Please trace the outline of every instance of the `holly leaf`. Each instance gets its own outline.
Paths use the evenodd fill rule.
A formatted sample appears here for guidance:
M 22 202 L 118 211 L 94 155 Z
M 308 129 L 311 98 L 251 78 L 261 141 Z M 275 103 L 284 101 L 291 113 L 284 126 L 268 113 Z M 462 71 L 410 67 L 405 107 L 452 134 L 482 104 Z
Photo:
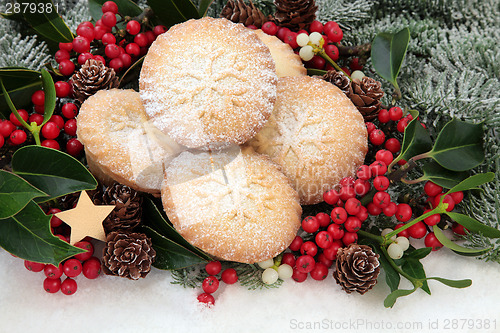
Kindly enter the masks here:
M 60 262 L 77 254 L 85 252 L 85 250 L 72 246 L 53 235 L 50 229 L 50 215 L 46 215 L 36 203 L 30 201 L 22 210 L 12 217 L 0 220 L 0 246 L 9 252 L 23 259 L 36 262 L 52 264 L 58 266 Z
M 159 269 L 168 270 L 172 270 L 179 269 L 207 262 L 207 260 L 190 251 L 184 247 L 161 235 L 154 230 L 144 225 L 140 230 L 147 235 L 151 239 L 153 247 L 156 252 L 156 257 L 153 266 Z
M 10 98 L 18 109 L 24 108 L 31 105 L 31 95 L 37 90 L 41 89 L 42 83 L 40 72 L 21 67 L 5 67 L 0 69 L 0 77 Z M 0 91 L 0 117 L 8 119 L 10 112 L 4 93 Z
M 433 159 L 443 167 L 453 171 L 464 171 L 469 170 L 481 164 L 485 158 L 483 147 L 483 139 L 484 133 L 482 124 L 474 124 L 462 121 L 457 119 L 453 119 L 444 126 L 437 137 L 433 147 L 426 155 Z
M 444 246 L 452 250 L 456 253 L 461 255 L 470 256 L 476 256 L 484 254 L 490 251 L 492 247 L 480 250 L 471 248 L 467 248 L 459 245 L 454 242 L 446 237 L 440 228 L 436 225 L 433 226 L 433 231 L 436 237 L 439 241 Z
M 32 199 L 39 197 L 48 196 L 45 193 L 37 189 L 20 177 L 4 170 L 0 170 L 0 219 L 4 219 L 13 216 L 23 209 Z
M 440 282 L 450 287 L 457 288 L 464 288 L 468 287 L 472 284 L 472 280 L 468 279 L 460 280 L 453 280 L 437 277 L 430 277 L 426 279 L 429 280 L 435 280 Z
M 444 168 L 436 162 L 431 160 L 431 161 L 425 163 L 422 168 L 424 175 L 418 179 L 423 181 L 427 180 L 431 181 L 440 186 L 446 188 L 451 188 L 455 186 L 460 182 L 467 178 L 468 174 L 467 172 L 455 172 Z
M 429 151 L 432 147 L 432 141 L 428 132 L 421 124 L 418 118 L 419 113 L 417 111 L 411 110 L 410 113 L 413 117 L 405 129 L 404 134 L 400 155 L 392 162 L 392 166 L 398 161 L 402 159 L 408 160 L 412 157 Z
M 68 43 L 72 41 L 74 37 L 71 31 L 57 12 L 56 8 L 51 0 L 32 0 L 32 3 L 36 4 L 37 8 L 43 6 L 43 8 L 52 8 L 52 10 L 36 11 L 32 12 L 29 10 L 24 11 L 23 15 L 26 21 L 37 33 L 46 38 L 58 42 Z
M 50 196 L 34 199 L 38 202 L 43 202 L 71 193 L 78 192 L 84 190 L 91 190 L 96 188 L 97 182 L 87 168 L 77 160 L 68 154 L 49 148 L 38 146 L 26 146 L 17 150 L 14 154 L 12 160 L 12 164 L 13 172 L 23 178 L 35 187 L 48 194 Z
M 147 0 L 148 4 L 151 8 L 155 14 L 161 21 L 165 26 L 169 27 L 176 24 L 186 21 L 190 19 L 196 19 L 200 18 L 200 13 L 199 15 L 198 10 L 191 0 Z
M 41 72 L 43 88 L 45 94 L 44 111 L 44 116 L 42 124 L 43 125 L 49 121 L 52 116 L 54 110 L 56 105 L 56 98 L 57 100 L 55 86 L 53 80 L 51 76 L 46 69 L 42 69 Z
M 210 6 L 213 2 L 215 0 L 201 0 L 199 4 L 198 13 L 200 17 L 203 17 L 207 15 L 208 10 Z
M 416 291 L 417 288 L 415 288 L 411 290 L 402 289 L 398 289 L 392 292 L 388 295 L 384 301 L 384 306 L 387 308 L 391 307 L 392 308 L 399 297 L 402 297 L 407 296 L 411 294 Z
M 168 222 L 168 218 L 158 208 L 154 202 L 150 198 L 145 198 L 143 205 L 143 224 L 148 227 L 152 229 L 160 235 L 184 247 L 190 251 L 207 260 L 211 260 L 211 257 L 199 249 L 192 245 L 178 233 L 172 225 Z
M 393 34 L 391 33 L 381 33 L 377 34 L 372 43 L 371 50 L 371 57 L 373 66 L 380 76 L 393 84 L 398 89 L 397 79 L 403 61 L 405 57 L 410 38 L 410 32 L 408 27 L 406 27 L 401 30 Z
M 452 212 L 445 212 L 445 214 L 449 216 L 452 220 L 463 226 L 471 232 L 480 233 L 487 237 L 492 238 L 500 238 L 500 230 L 493 228 L 482 223 L 466 215 L 458 213 Z

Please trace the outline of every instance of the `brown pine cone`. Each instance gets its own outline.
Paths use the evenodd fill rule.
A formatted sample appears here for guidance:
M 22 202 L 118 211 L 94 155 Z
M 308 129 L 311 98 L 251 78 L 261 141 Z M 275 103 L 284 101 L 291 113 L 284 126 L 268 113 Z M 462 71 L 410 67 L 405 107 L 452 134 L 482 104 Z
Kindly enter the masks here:
M 293 31 L 297 31 L 303 29 L 307 29 L 310 24 L 315 20 L 318 7 L 313 0 L 275 0 L 274 3 L 276 7 L 275 18 L 278 25 L 289 28 Z
M 114 70 L 105 66 L 102 62 L 92 59 L 88 59 L 82 66 L 80 70 L 75 73 L 70 79 L 73 91 L 73 96 L 82 103 L 89 97 L 96 93 L 97 91 L 102 90 L 110 89 L 118 87 L 119 81 Z
M 76 193 L 71 193 L 61 197 L 57 199 L 61 209 L 66 210 L 73 209 L 77 203 L 78 200 L 80 196 L 80 192 L 74 192 Z
M 92 198 L 95 205 L 115 205 L 114 209 L 103 222 L 103 226 L 106 234 L 118 230 L 124 230 L 131 231 L 141 223 L 142 213 L 142 197 L 139 193 L 127 186 L 116 183 L 104 189 L 104 192 L 99 191 L 94 194 Z
M 350 80 L 343 72 L 334 70 L 330 70 L 325 74 L 324 74 L 322 78 L 326 81 L 327 81 L 335 85 L 347 95 L 349 94 L 350 82 Z
M 152 264 L 156 256 L 156 252 L 152 247 L 151 240 L 145 234 L 139 233 L 129 233 L 121 231 L 116 231 L 107 235 L 106 247 L 104 249 L 102 261 L 103 265 L 103 272 L 108 275 L 113 275 L 128 278 L 134 280 L 145 277 L 150 272 Z
M 364 76 L 361 81 L 357 80 L 352 81 L 349 89 L 348 96 L 363 116 L 366 121 L 371 121 L 376 117 L 381 107 L 381 99 L 384 94 L 381 88 L 381 83 L 371 78 Z
M 342 289 L 348 293 L 355 291 L 361 294 L 363 294 L 372 288 L 377 282 L 377 278 L 380 272 L 379 255 L 374 253 L 370 247 L 365 245 L 359 245 L 354 243 L 345 248 L 341 248 L 338 250 L 336 263 L 336 269 L 333 274 L 333 276 Z
M 224 7 L 221 12 L 220 16 L 229 20 L 235 23 L 241 23 L 246 26 L 251 25 L 261 28 L 264 23 L 267 22 L 267 18 L 250 0 L 248 5 L 242 0 L 229 0 Z

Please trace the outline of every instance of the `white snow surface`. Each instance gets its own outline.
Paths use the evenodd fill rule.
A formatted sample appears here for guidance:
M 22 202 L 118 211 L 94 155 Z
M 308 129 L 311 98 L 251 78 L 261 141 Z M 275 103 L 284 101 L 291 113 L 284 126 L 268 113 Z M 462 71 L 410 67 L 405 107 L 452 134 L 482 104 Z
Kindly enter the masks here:
M 480 261 L 472 258 L 458 256 L 444 249 L 422 260 L 428 276 L 438 276 L 453 279 L 471 278 L 474 283 L 467 289 L 452 289 L 434 281 L 429 281 L 432 297 L 420 290 L 410 296 L 399 299 L 393 309 L 384 309 L 383 301 L 389 290 L 382 280 L 370 291 L 364 295 L 346 294 L 336 284 L 331 275 L 324 281 L 320 282 L 309 279 L 301 284 L 288 280 L 278 289 L 251 291 L 239 285 L 222 285 L 215 294 L 216 304 L 213 308 L 206 308 L 197 303 L 196 297 L 202 291 L 173 285 L 169 273 L 155 269 L 144 279 L 133 281 L 121 278 L 102 276 L 95 280 L 88 280 L 81 276 L 77 277 L 78 292 L 70 297 L 61 293 L 47 294 L 42 287 L 44 272 L 36 273 L 26 271 L 23 262 L 0 248 L 0 332 L 251 332 L 453 332 L 500 332 L 500 290 L 497 286 L 500 275 L 500 266 L 496 263 Z M 489 329 L 485 328 L 485 320 L 489 320 Z M 401 287 L 409 287 L 405 280 Z

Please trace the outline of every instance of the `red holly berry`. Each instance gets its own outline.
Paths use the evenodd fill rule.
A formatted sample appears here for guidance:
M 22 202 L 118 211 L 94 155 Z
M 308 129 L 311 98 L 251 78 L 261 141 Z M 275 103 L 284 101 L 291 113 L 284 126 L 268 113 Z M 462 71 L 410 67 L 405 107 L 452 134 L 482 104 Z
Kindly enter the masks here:
M 466 235 L 466 230 L 468 230 L 461 225 L 456 222 L 453 222 L 452 226 L 452 230 L 455 234 L 462 235 Z
M 299 283 L 304 282 L 307 278 L 308 274 L 300 271 L 296 266 L 293 270 L 292 279 L 297 282 Z
M 344 224 L 344 227 L 346 231 L 346 232 L 350 232 L 354 233 L 358 231 L 361 227 L 362 223 L 360 219 L 358 217 L 354 216 L 349 216 Z
M 55 54 L 55 59 L 57 63 L 59 63 L 63 60 L 68 59 L 70 59 L 70 53 L 68 51 L 64 50 L 58 50 Z
M 24 131 L 19 129 L 12 132 L 10 136 L 10 140 L 11 144 L 15 146 L 18 145 L 22 144 L 26 141 L 27 137 L 27 135 Z
M 432 251 L 436 251 L 443 247 L 443 245 L 437 238 L 433 232 L 429 232 L 431 233 L 428 233 L 424 240 L 424 243 L 426 247 L 431 247 L 432 249 Z
M 330 268 L 333 264 L 333 260 L 329 260 L 324 253 L 320 253 L 317 258 L 317 262 L 326 265 L 327 268 Z
M 386 192 L 382 191 L 378 191 L 374 196 L 372 202 L 381 209 L 383 209 L 388 206 L 391 201 L 390 195 Z
M 68 60 L 62 60 L 59 64 L 59 70 L 61 74 L 65 76 L 69 76 L 72 75 L 75 69 L 75 65 L 72 61 Z
M 296 40 L 298 34 L 295 32 L 290 31 L 288 32 L 287 32 L 284 38 L 284 42 L 288 44 L 293 49 L 299 48 Z
M 387 165 L 382 161 L 376 161 L 371 164 L 370 163 L 370 168 L 372 176 L 379 176 L 384 175 L 387 171 Z
M 315 241 L 318 247 L 325 249 L 329 247 L 333 244 L 333 236 L 330 232 L 326 231 L 320 231 L 315 237 Z
M 376 126 L 371 122 L 365 122 L 365 125 L 367 129 L 367 132 L 368 134 L 372 131 L 376 129 Z
M 313 270 L 316 263 L 315 262 L 314 258 L 310 255 L 301 255 L 303 256 L 299 256 L 296 260 L 296 267 L 299 272 L 304 273 L 309 273 Z
M 401 119 L 403 115 L 403 111 L 402 110 L 400 107 L 395 106 L 390 108 L 389 111 L 390 120 L 395 121 L 397 121 Z
M 291 30 L 285 27 L 279 27 L 278 31 L 277 31 L 276 35 L 280 40 L 284 41 L 285 37 L 288 32 Z
M 446 211 L 450 212 L 451 211 L 454 209 L 455 205 L 455 203 L 451 195 L 446 195 L 443 200 L 443 203 L 448 204 Z M 439 204 L 441 199 L 444 195 L 444 193 L 442 193 L 435 196 L 433 203 L 433 207 L 437 207 Z
M 60 146 L 58 142 L 57 141 L 52 139 L 47 139 L 49 140 L 44 140 L 41 142 L 41 146 L 54 149 L 56 150 L 60 150 Z
M 377 129 L 370 132 L 369 137 L 370 142 L 375 145 L 377 146 L 383 144 L 385 140 L 385 136 L 384 132 L 379 129 Z
M 89 41 L 90 41 L 94 40 L 95 36 L 94 27 L 83 26 L 79 26 L 76 31 L 77 35 L 85 38 Z
M 141 25 L 138 21 L 134 20 L 132 20 L 128 22 L 126 26 L 126 30 L 129 34 L 133 35 L 137 35 L 140 31 L 141 29 Z
M 67 103 L 63 105 L 61 109 L 62 113 L 63 116 L 68 119 L 72 119 L 76 117 L 78 113 L 78 107 L 73 103 Z
M 463 200 L 464 196 L 463 192 L 461 191 L 457 191 L 459 192 L 454 192 L 450 194 L 455 204 L 455 205 L 459 203 Z
M 374 178 L 373 182 L 373 186 L 379 191 L 384 191 L 388 189 L 390 184 L 390 182 L 388 178 L 384 176 L 378 176 Z
M 313 257 L 317 254 L 318 250 L 318 248 L 316 244 L 314 242 L 310 241 L 307 241 L 303 243 L 300 249 L 301 254 L 305 255 L 309 255 Z
M 422 221 L 420 221 L 418 222 L 407 229 L 408 231 L 409 236 L 418 239 L 423 238 L 427 233 L 427 229 L 425 225 Z
M 333 189 L 330 190 L 323 193 L 323 199 L 327 204 L 331 205 L 335 205 L 338 201 L 340 197 L 337 191 Z
M 357 215 L 356 213 L 356 217 L 360 219 L 361 222 L 365 221 L 368 217 L 368 211 L 366 207 L 362 206 L 361 205 L 360 213 L 359 211 Z
M 62 50 L 69 52 L 72 51 L 73 46 L 71 42 L 67 43 L 61 43 L 60 41 L 59 45 L 59 49 Z
M 162 34 L 167 31 L 167 28 L 165 26 L 161 25 L 158 25 L 154 27 L 153 32 L 157 37 L 158 35 Z
M 49 121 L 43 126 L 41 132 L 43 136 L 47 139 L 54 139 L 58 137 L 60 132 L 60 130 L 56 123 Z
M 397 234 L 398 238 L 400 236 L 408 238 L 410 237 L 408 229 L 406 229 L 402 231 Z M 401 223 L 397 224 L 394 228 L 394 230 L 396 230 L 400 228 L 405 225 L 404 223 Z
M 330 41 L 334 43 L 337 43 L 341 41 L 343 37 L 343 33 L 341 29 L 337 24 L 333 25 L 325 25 L 324 27 L 324 31 L 327 35 Z
M 368 213 L 373 216 L 376 216 L 382 213 L 382 208 L 381 208 L 377 205 L 372 202 L 369 202 L 367 206 Z
M 113 1 L 106 1 L 101 8 L 103 13 L 110 12 L 117 14 L 118 12 L 118 8 L 117 4 Z
M 388 110 L 384 109 L 381 109 L 378 114 L 378 119 L 380 123 L 388 123 L 390 120 L 390 116 Z
M 43 283 L 43 287 L 45 291 L 46 291 L 49 293 L 55 293 L 59 291 L 61 287 L 61 282 L 60 278 L 46 278 Z
M 333 223 L 328 226 L 327 230 L 330 234 L 334 240 L 338 240 L 342 238 L 343 237 L 345 232 L 343 227 L 342 226 L 338 224 Z
M 3 146 L 5 142 L 5 141 L 4 137 L 0 135 L 0 148 L 3 147 Z
M 64 125 L 64 129 L 65 133 L 71 136 L 75 136 L 76 134 L 77 127 L 77 123 L 76 119 L 68 119 Z
M 76 281 L 68 277 L 62 282 L 61 287 L 61 292 L 66 295 L 71 295 L 77 292 L 77 285 Z
M 29 116 L 27 111 L 23 109 L 18 109 L 17 112 L 22 120 L 25 122 L 28 121 L 29 117 Z M 18 126 L 22 126 L 21 122 L 19 121 L 14 113 L 11 113 L 9 116 L 10 121 L 15 125 Z
M 323 33 L 323 24 L 319 21 L 316 20 L 312 22 L 311 23 L 309 26 L 309 30 L 311 33 L 314 32 Z
M 78 53 L 90 52 L 90 41 L 86 38 L 82 36 L 78 36 L 74 38 L 72 43 L 73 45 L 73 50 Z
M 398 153 L 401 148 L 401 143 L 395 138 L 390 138 L 385 142 L 384 146 L 387 150 L 394 154 Z
M 425 224 L 426 224 L 429 226 L 433 226 L 439 223 L 441 219 L 441 215 L 439 214 L 433 214 L 423 220 Z M 430 209 L 428 209 L 424 211 L 424 214 L 430 212 Z
M 358 237 L 357 233 L 353 232 L 345 232 L 344 236 L 342 239 L 343 244 L 346 246 L 347 246 L 352 243 L 356 243 L 358 239 Z
M 216 275 L 220 273 L 222 265 L 221 264 L 219 261 L 213 261 L 206 264 L 205 267 L 206 272 L 210 275 Z
M 332 210 L 331 214 L 331 218 L 334 223 L 338 224 L 342 224 L 346 221 L 347 217 L 347 213 L 345 209 L 341 207 L 336 207 Z
M 86 252 L 79 254 L 75 255 L 74 258 L 81 261 L 86 261 L 91 258 L 94 252 L 94 249 L 93 244 L 87 241 L 80 241 L 74 244 L 74 246 L 85 250 L 86 250 Z
M 101 18 L 102 24 L 106 26 L 111 28 L 115 26 L 117 21 L 115 14 L 114 12 L 108 11 L 109 12 L 104 12 Z
M 407 204 L 405 203 L 401 203 L 397 205 L 396 218 L 398 221 L 402 222 L 406 222 L 411 219 L 412 213 L 412 208 Z
M 119 58 L 115 58 L 111 60 L 109 64 L 109 67 L 113 69 L 117 72 L 121 72 L 124 67 L 124 65 L 121 59 Z
M 87 260 L 83 262 L 82 268 L 82 272 L 85 277 L 89 279 L 93 279 L 97 278 L 100 274 L 101 270 L 101 263 L 99 259 L 95 257 L 92 257 Z
M 389 217 L 395 215 L 397 211 L 397 204 L 393 202 L 390 202 L 389 205 L 382 210 L 384 214 L 385 215 Z
M 214 276 L 207 276 L 202 283 L 202 289 L 203 289 L 205 293 L 211 294 L 218 290 L 219 284 L 219 280 Z
M 238 280 L 238 276 L 236 270 L 232 268 L 228 268 L 223 271 L 221 275 L 221 279 L 224 283 L 229 284 L 233 284 L 237 282 Z
M 29 124 L 33 123 L 33 122 L 37 124 L 39 127 L 43 122 L 43 116 L 37 113 L 33 113 L 35 114 L 30 115 L 29 120 L 28 119 Z
M 299 236 L 296 236 L 292 242 L 289 246 L 289 249 L 293 251 L 299 251 L 303 243 L 303 239 Z
M 197 300 L 201 303 L 203 303 L 207 305 L 208 306 L 212 306 L 215 304 L 215 300 L 213 296 L 207 293 L 201 293 L 197 298 Z
M 96 40 L 102 40 L 102 37 L 108 32 L 108 28 L 105 27 L 101 25 L 102 26 L 96 26 L 94 29 L 94 36 Z
M 44 267 L 44 272 L 46 277 L 49 278 L 53 279 L 57 279 L 61 277 L 63 273 L 63 268 L 62 264 L 61 264 L 57 267 L 51 264 L 49 264 Z
M 53 215 L 51 218 L 50 222 L 50 226 L 53 228 L 59 227 L 63 222 L 63 221 L 53 214 L 55 214 L 61 212 L 61 210 L 57 208 L 52 208 L 48 210 L 47 215 Z
M 310 273 L 310 275 L 314 280 L 318 280 L 319 281 L 324 280 L 328 275 L 328 268 L 324 263 L 318 262 L 317 262 L 314 268 Z
M 82 265 L 80 261 L 76 259 L 68 259 L 63 265 L 63 270 L 66 276 L 71 277 L 75 277 L 79 275 L 82 271 Z
M 351 186 L 343 186 L 341 189 L 339 194 L 340 200 L 344 201 L 344 202 L 351 198 L 354 198 L 356 195 L 353 185 Z
M 440 186 L 436 184 L 431 181 L 427 181 L 424 186 L 424 190 L 427 195 L 431 197 L 434 197 L 442 192 L 443 188 Z
M 383 149 L 381 149 L 377 151 L 376 156 L 375 156 L 377 161 L 381 161 L 385 163 L 386 165 L 390 165 L 393 160 L 393 156 L 391 152 L 387 150 Z
M 333 44 L 328 44 L 324 46 L 324 49 L 326 53 L 333 61 L 337 61 L 339 58 L 339 51 L 337 47 Z
M 68 82 L 62 81 L 56 81 L 55 84 L 56 96 L 60 98 L 63 98 L 68 97 L 71 92 L 71 86 Z
M 360 201 L 355 198 L 349 198 L 345 203 L 344 208 L 349 215 L 354 215 L 358 214 L 361 209 L 361 205 Z
M 369 181 L 367 180 L 357 179 L 354 184 L 354 190 L 355 194 L 362 197 L 363 196 L 369 192 L 371 188 L 371 185 Z
M 343 247 L 343 243 L 339 238 L 338 240 L 334 240 L 334 241 L 330 247 L 323 250 L 323 253 L 328 260 L 336 260 L 337 254 L 339 248 Z
M 119 56 L 119 60 L 123 61 L 122 62 L 124 67 L 128 67 L 130 66 L 132 62 L 132 58 L 129 54 L 125 53 Z
M 291 253 L 284 253 L 282 259 L 282 264 L 287 264 L 292 267 L 295 267 L 295 263 L 296 261 L 295 256 Z
M 34 272 L 38 272 L 43 271 L 46 265 L 42 263 L 33 262 L 31 261 L 26 260 L 25 259 L 24 264 L 27 270 Z
M 307 216 L 302 222 L 302 226 L 303 230 L 309 233 L 313 233 L 315 232 L 319 229 L 320 225 L 319 221 L 313 216 Z
M 399 121 L 398 122 L 397 126 L 397 130 L 403 134 L 410 121 L 408 118 L 404 118 Z
M 11 133 L 15 130 L 16 126 L 9 120 L 0 120 L 0 135 L 5 138 L 6 137 L 10 136 Z

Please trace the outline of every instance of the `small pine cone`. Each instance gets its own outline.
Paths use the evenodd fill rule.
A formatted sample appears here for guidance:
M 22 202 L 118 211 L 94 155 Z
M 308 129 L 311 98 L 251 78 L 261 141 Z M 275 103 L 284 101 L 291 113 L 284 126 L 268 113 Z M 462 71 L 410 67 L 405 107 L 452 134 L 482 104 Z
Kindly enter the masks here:
M 97 91 L 102 90 L 110 89 L 118 87 L 119 80 L 114 70 L 105 66 L 102 62 L 92 59 L 88 59 L 80 69 L 71 77 L 71 81 L 74 97 L 82 103 L 89 97 L 96 93 Z
M 152 247 L 151 239 L 144 234 L 140 233 L 129 233 L 121 231 L 114 231 L 107 235 L 106 246 L 104 249 L 102 261 L 103 263 L 103 272 L 108 275 L 113 275 L 128 278 L 134 280 L 145 277 L 150 272 L 152 264 L 156 256 L 156 252 Z
M 351 82 L 349 89 L 348 96 L 363 116 L 366 121 L 371 121 L 376 117 L 381 107 L 381 99 L 384 94 L 381 88 L 381 83 L 371 78 L 364 76 L 361 81 L 357 80 Z
M 345 248 L 340 248 L 337 254 L 336 269 L 333 274 L 333 276 L 338 284 L 348 293 L 355 291 L 361 294 L 363 294 L 372 288 L 377 282 L 377 278 L 380 272 L 379 255 L 374 253 L 370 247 L 366 245 L 359 245 L 354 243 Z
M 341 71 L 331 70 L 330 70 L 325 74 L 324 74 L 322 78 L 326 81 L 330 82 L 336 86 L 343 92 L 347 95 L 349 94 L 350 82 L 349 78 Z
M 315 0 L 273 0 L 276 7 L 275 18 L 278 25 L 289 28 L 293 31 L 297 31 L 303 29 L 307 29 L 311 23 L 315 20 L 318 7 L 315 3 Z
M 71 193 L 66 195 L 59 198 L 58 197 L 58 202 L 60 207 L 63 211 L 66 210 L 73 209 L 77 203 L 78 200 L 80 195 L 80 192 L 74 192 L 76 193 Z
M 106 234 L 118 230 L 124 230 L 131 231 L 141 223 L 142 213 L 142 197 L 139 193 L 127 186 L 116 183 L 103 190 L 105 192 L 97 191 L 92 198 L 95 205 L 115 205 L 114 209 L 103 222 L 103 226 Z
M 242 0 L 229 0 L 226 4 L 221 13 L 219 17 L 225 18 L 235 23 L 241 23 L 246 26 L 253 25 L 257 27 L 257 28 L 261 28 L 264 23 L 267 22 L 267 18 L 250 0 L 248 5 Z

